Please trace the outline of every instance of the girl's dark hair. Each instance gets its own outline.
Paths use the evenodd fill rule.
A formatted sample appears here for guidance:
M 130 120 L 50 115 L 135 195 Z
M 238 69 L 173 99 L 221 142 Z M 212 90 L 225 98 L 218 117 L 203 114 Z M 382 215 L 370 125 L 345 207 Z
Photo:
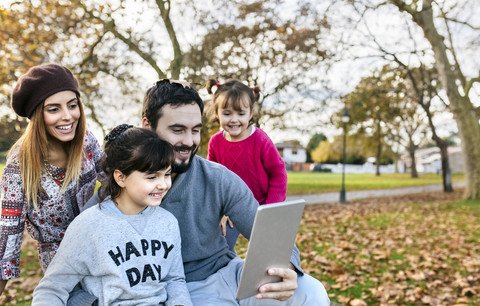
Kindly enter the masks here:
M 206 84 L 206 88 L 208 93 L 213 95 L 213 102 L 209 110 L 209 116 L 213 122 L 218 122 L 218 109 L 221 107 L 232 106 L 234 110 L 241 111 L 242 106 L 247 102 L 253 115 L 249 123 L 253 124 L 257 115 L 257 102 L 259 101 L 260 93 L 260 88 L 257 86 L 251 88 L 239 81 L 232 78 L 221 85 L 215 78 L 209 78 Z M 213 86 L 217 88 L 214 94 L 212 91 Z
M 116 182 L 114 178 L 114 171 L 119 169 L 126 177 L 134 171 L 153 173 L 171 166 L 175 159 L 173 148 L 169 143 L 159 138 L 155 132 L 146 129 L 124 125 L 120 125 L 115 128 L 106 136 L 105 153 L 102 162 L 102 166 L 105 176 L 102 182 L 102 188 L 99 189 L 99 197 L 102 202 L 109 194 L 113 200 L 120 195 L 121 188 Z

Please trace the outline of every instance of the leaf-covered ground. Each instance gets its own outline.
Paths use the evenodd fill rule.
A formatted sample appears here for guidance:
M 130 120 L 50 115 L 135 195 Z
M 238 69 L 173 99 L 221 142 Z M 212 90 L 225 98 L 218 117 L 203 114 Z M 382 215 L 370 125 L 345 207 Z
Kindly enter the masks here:
M 347 205 L 313 205 L 306 208 L 297 242 L 302 254 L 302 264 L 306 272 L 320 279 L 326 287 L 331 300 L 346 305 L 416 305 L 420 304 L 435 305 L 480 305 L 480 201 L 460 201 L 461 191 L 450 194 L 437 192 L 396 197 L 364 200 L 353 202 Z
M 480 305 L 480 201 L 461 201 L 461 191 L 449 194 L 439 192 L 355 201 L 351 201 L 348 205 L 334 204 L 307 205 L 305 211 L 297 241 L 302 254 L 302 265 L 305 271 L 323 282 L 332 301 L 346 305 Z M 22 261 L 22 278 L 8 283 L 6 291 L 0 299 L 0 305 L 30 305 L 32 292 L 41 277 L 41 273 L 36 256 L 35 243 L 30 239 L 25 239 Z M 245 252 L 246 241 L 240 238 L 237 249 L 242 257 Z

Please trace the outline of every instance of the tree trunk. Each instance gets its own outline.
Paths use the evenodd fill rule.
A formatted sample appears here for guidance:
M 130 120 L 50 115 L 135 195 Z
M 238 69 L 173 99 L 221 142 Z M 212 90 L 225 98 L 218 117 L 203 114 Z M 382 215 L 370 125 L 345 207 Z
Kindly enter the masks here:
M 450 104 L 450 108 L 457 123 L 459 134 L 461 140 L 465 163 L 465 171 L 466 185 L 464 197 L 474 199 L 480 198 L 480 145 L 480 126 L 475 113 L 474 108 L 468 96 L 461 96 L 457 83 L 458 76 L 462 76 L 460 71 L 454 65 L 450 63 L 447 55 L 447 48 L 443 38 L 436 30 L 433 17 L 432 0 L 423 0 L 422 11 L 416 11 L 403 1 L 397 0 L 391 0 L 400 10 L 408 12 L 412 17 L 415 23 L 419 25 L 422 29 L 426 38 L 430 43 L 434 52 L 435 62 L 439 75 L 440 80 L 445 88 Z
M 426 113 L 429 125 L 432 132 L 432 138 L 435 142 L 440 151 L 441 159 L 441 164 L 442 178 L 443 188 L 444 192 L 453 192 L 451 172 L 449 165 L 448 150 L 447 152 L 448 146 L 446 141 L 439 137 L 436 132 L 436 128 L 433 122 L 432 115 L 430 111 L 430 103 L 427 104 L 420 100 L 419 103 Z
M 417 172 L 415 156 L 416 147 L 413 142 L 410 135 L 409 143 L 409 147 L 408 149 L 411 161 L 411 178 L 418 178 L 418 172 Z
M 382 144 L 381 139 L 379 139 L 377 148 L 376 159 L 376 176 L 380 176 L 380 164 L 381 158 Z
M 441 139 L 440 138 L 440 142 L 437 142 L 437 145 L 440 149 L 441 158 L 442 172 L 443 186 L 444 192 L 453 192 L 452 179 L 451 171 L 449 165 L 448 153 L 447 149 L 448 147 L 446 143 L 446 142 Z

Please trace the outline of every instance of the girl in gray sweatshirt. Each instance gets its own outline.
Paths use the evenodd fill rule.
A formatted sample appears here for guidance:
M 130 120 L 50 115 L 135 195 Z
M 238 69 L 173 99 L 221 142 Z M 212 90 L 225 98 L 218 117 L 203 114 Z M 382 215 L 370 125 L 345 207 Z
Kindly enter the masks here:
M 121 124 L 115 128 L 106 136 L 105 155 L 103 166 L 106 178 L 102 185 L 99 204 L 83 212 L 69 226 L 61 243 L 57 253 L 35 291 L 33 297 L 33 305 L 66 305 L 69 294 L 79 282 L 84 290 L 98 298 L 98 305 L 192 305 L 186 285 L 181 254 L 181 239 L 177 220 L 173 215 L 159 206 L 165 194 L 171 186 L 171 165 L 174 160 L 174 154 L 171 145 L 161 139 L 152 131 Z

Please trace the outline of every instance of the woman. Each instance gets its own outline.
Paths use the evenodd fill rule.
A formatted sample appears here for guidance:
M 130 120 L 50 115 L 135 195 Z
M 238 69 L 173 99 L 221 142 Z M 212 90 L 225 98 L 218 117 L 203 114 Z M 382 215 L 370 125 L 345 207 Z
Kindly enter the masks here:
M 18 278 L 20 274 L 19 264 L 21 243 L 25 226 L 30 235 L 38 241 L 39 260 L 44 271 L 54 256 L 67 227 L 94 192 L 97 176 L 100 171 L 100 159 L 103 153 L 94 135 L 86 129 L 86 122 L 77 81 L 69 69 L 56 64 L 46 64 L 33 67 L 25 74 L 20 77 L 12 93 L 11 105 L 17 115 L 29 118 L 30 122 L 25 132 L 9 151 L 0 182 L 1 202 L 0 225 L 0 295 L 9 279 Z

